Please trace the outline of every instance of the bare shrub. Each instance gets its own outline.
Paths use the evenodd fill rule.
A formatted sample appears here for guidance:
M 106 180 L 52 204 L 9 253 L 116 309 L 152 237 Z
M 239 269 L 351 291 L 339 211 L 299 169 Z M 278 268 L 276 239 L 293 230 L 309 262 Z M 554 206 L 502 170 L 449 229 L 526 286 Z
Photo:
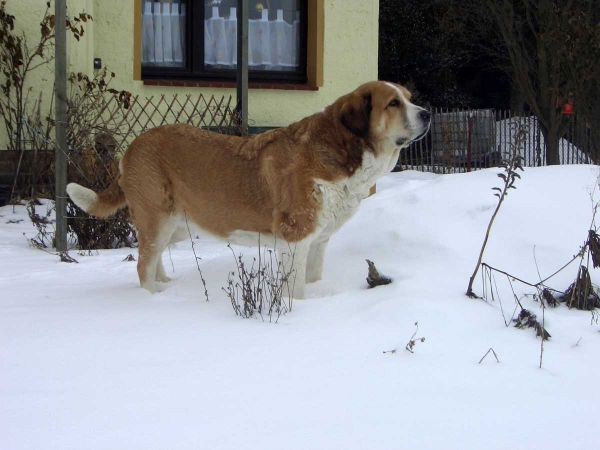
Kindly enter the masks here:
M 118 159 L 120 155 L 120 143 L 124 134 L 129 128 L 125 115 L 129 105 L 130 94 L 125 91 L 118 91 L 109 87 L 111 80 L 116 76 L 105 69 L 91 78 L 81 74 L 73 74 L 69 77 L 70 89 L 67 105 L 67 130 L 68 148 L 60 150 L 65 152 L 68 160 L 68 178 L 97 192 L 105 190 L 118 176 Z M 75 246 L 82 251 L 106 248 L 133 247 L 137 242 L 137 235 L 129 220 L 128 210 L 120 210 L 108 219 L 99 219 L 86 213 L 69 200 L 67 204 L 67 221 L 70 248 Z M 22 195 L 30 194 L 33 200 L 40 194 L 52 197 L 51 187 L 55 178 L 53 161 L 55 143 L 51 139 L 54 127 L 54 120 L 50 117 L 42 118 L 41 111 L 42 96 L 41 94 L 31 113 L 24 121 L 27 137 L 34 151 L 31 167 L 30 184 L 23 184 Z M 39 191 L 43 186 L 50 186 L 50 190 Z
M 76 237 L 77 248 L 81 250 L 89 250 L 126 247 L 134 247 L 137 242 L 137 234 L 129 220 L 129 215 L 127 209 L 117 211 L 114 215 L 107 219 L 100 219 L 86 213 L 69 200 L 67 205 L 68 231 Z M 94 171 L 90 164 L 90 169 L 85 172 L 89 177 L 78 176 L 74 174 L 69 174 L 70 180 L 86 186 L 98 192 L 107 188 L 113 180 L 107 174 L 103 174 L 101 170 Z M 89 153 L 78 152 L 72 154 L 72 160 L 76 162 L 85 162 L 95 158 L 88 159 Z M 105 165 L 115 167 L 117 163 L 114 155 L 107 155 Z
M 276 251 L 265 247 L 261 249 L 259 239 L 259 259 L 253 258 L 250 268 L 244 261 L 242 254 L 237 255 L 229 243 L 228 246 L 231 251 L 236 262 L 236 271 L 229 273 L 226 287 L 222 288 L 230 300 L 236 315 L 245 318 L 258 316 L 264 321 L 267 316 L 269 321 L 277 323 L 280 316 L 292 311 L 292 295 L 295 280 L 293 264 L 294 253 L 290 247 L 290 253 L 282 253 L 282 259 L 286 259 L 286 263 L 280 260 Z
M 32 90 L 28 85 L 28 81 L 32 72 L 41 67 L 49 65 L 54 59 L 54 50 L 55 26 L 65 26 L 77 41 L 84 35 L 84 24 L 94 19 L 88 14 L 83 12 L 72 18 L 67 18 L 65 24 L 57 24 L 49 1 L 45 3 L 45 10 L 40 10 L 41 19 L 39 35 L 33 34 L 27 35 L 16 27 L 17 18 L 8 11 L 6 1 L 1 1 L 0 6 L 0 92 L 0 116 L 3 120 L 8 140 L 8 149 L 13 151 L 15 176 L 11 192 L 11 202 L 18 198 L 25 198 L 24 190 L 19 187 L 21 171 L 26 158 L 26 148 L 29 144 L 27 133 L 27 117 L 30 106 L 30 95 Z M 34 160 L 39 155 L 34 154 Z
M 97 192 L 105 190 L 118 176 L 119 139 L 126 124 L 115 111 L 120 112 L 127 109 L 130 96 L 129 92 L 112 90 L 109 86 L 115 75 L 105 69 L 96 74 L 93 79 L 81 74 L 71 74 L 69 80 L 71 85 L 67 110 L 68 123 L 67 125 L 69 170 L 68 175 L 69 180 L 83 185 Z M 67 207 L 68 221 L 68 231 L 76 236 L 78 249 L 83 250 L 90 250 L 106 248 L 133 247 L 137 242 L 137 235 L 129 220 L 129 215 L 127 209 L 120 210 L 108 219 L 98 219 L 86 213 L 69 200 Z M 119 106 L 118 110 L 106 111 L 107 97 L 112 97 L 112 102 Z

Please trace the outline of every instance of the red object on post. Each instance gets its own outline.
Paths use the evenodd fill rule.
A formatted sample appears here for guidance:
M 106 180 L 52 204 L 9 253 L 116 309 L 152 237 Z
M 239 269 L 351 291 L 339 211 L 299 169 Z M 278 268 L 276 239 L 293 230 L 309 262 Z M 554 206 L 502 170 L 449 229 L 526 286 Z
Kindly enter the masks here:
M 572 103 L 566 103 L 563 108 L 562 114 L 565 115 L 574 115 L 575 113 Z

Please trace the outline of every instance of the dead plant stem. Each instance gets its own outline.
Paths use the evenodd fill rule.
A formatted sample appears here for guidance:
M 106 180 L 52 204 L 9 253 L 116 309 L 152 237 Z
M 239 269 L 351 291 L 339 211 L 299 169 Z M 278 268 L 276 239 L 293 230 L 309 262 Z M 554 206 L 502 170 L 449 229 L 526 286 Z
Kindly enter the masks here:
M 186 211 L 184 211 L 184 214 L 186 225 L 192 246 L 192 250 L 194 254 L 195 259 L 197 266 L 198 271 L 200 275 L 203 285 L 205 293 L 206 300 L 208 303 L 209 299 L 206 283 L 204 278 L 198 261 L 200 260 L 195 251 L 195 244 L 192 238 L 191 232 L 188 221 Z
M 539 368 L 541 369 L 542 368 L 543 358 L 544 345 L 545 337 L 545 306 L 543 300 L 540 300 L 540 301 L 542 308 L 542 327 L 541 338 L 540 359 Z
M 505 194 L 507 188 L 506 185 L 502 194 L 488 225 L 485 236 L 479 255 L 478 260 L 472 275 L 469 280 L 468 288 L 466 294 L 470 297 L 474 297 L 475 295 L 472 290 L 473 284 L 478 271 L 482 263 L 483 256 L 489 237 L 492 226 L 497 215 L 504 200 Z
M 484 355 L 480 360 L 479 363 L 480 365 L 482 361 L 483 361 L 490 352 L 492 352 L 497 362 L 497 363 L 501 363 L 500 362 L 495 351 L 494 352 L 493 348 L 490 348 Z

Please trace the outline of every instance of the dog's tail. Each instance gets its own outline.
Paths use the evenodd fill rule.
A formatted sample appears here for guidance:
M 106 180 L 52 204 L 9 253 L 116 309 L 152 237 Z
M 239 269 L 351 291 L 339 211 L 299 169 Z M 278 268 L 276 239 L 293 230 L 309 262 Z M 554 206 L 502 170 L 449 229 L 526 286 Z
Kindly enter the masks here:
M 106 218 L 120 209 L 126 206 L 125 195 L 118 182 L 118 176 L 105 191 L 97 193 L 76 183 L 69 183 L 66 188 L 68 194 L 74 203 L 86 212 L 99 218 Z

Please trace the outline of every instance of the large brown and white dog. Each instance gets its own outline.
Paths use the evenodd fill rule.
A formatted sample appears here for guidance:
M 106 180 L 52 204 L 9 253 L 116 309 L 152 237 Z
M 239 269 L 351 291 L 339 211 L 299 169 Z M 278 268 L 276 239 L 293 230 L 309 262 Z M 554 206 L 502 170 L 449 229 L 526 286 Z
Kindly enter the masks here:
M 291 125 L 246 138 L 219 134 L 184 125 L 166 125 L 145 132 L 132 143 L 120 161 L 120 177 L 105 191 L 98 194 L 75 183 L 67 185 L 67 193 L 77 205 L 92 215 L 105 217 L 128 205 L 133 223 L 138 230 L 139 246 L 138 274 L 141 286 L 151 292 L 157 292 L 156 282 L 168 282 L 162 262 L 162 252 L 170 245 L 188 238 L 187 220 L 206 232 L 234 244 L 257 246 L 259 234 L 262 243 L 270 239 L 295 248 L 294 263 L 296 278 L 293 297 L 304 298 L 305 284 L 321 279 L 324 255 L 330 237 L 354 214 L 376 180 L 394 167 L 401 149 L 425 135 L 430 126 L 430 113 L 410 102 L 410 93 L 403 87 L 392 83 L 376 81 L 364 84 L 320 112 Z

